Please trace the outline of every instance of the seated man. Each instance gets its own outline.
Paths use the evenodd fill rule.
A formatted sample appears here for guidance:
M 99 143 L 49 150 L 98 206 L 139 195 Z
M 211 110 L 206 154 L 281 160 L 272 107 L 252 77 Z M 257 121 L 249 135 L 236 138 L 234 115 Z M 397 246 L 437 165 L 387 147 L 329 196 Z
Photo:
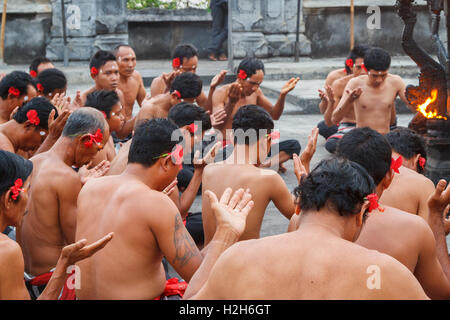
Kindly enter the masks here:
M 55 107 L 46 99 L 42 97 L 36 97 L 17 110 L 12 119 L 7 122 L 0 125 L 0 149 L 15 153 L 16 153 L 20 150 L 34 152 L 42 143 L 48 134 L 48 120 L 51 113 L 54 109 L 55 117 L 57 117 L 58 113 Z
M 402 165 L 399 170 L 399 174 L 395 175 L 393 180 L 389 187 L 385 191 L 380 199 L 382 203 L 401 210 L 418 215 L 428 221 L 428 198 L 435 191 L 434 183 L 429 179 L 420 173 L 424 172 L 427 154 L 426 153 L 424 139 L 409 129 L 405 128 L 398 128 L 388 133 L 385 137 L 392 147 L 393 158 L 402 158 Z
M 128 122 L 132 117 L 134 103 L 137 102 L 140 107 L 147 94 L 144 85 L 142 77 L 139 72 L 135 70 L 136 66 L 136 56 L 132 46 L 121 44 L 115 48 L 114 52 L 119 69 L 119 88 L 122 92 L 124 96 L 124 110 L 123 114 Z
M 34 78 L 35 78 L 43 71 L 47 69 L 54 68 L 55 68 L 51 60 L 45 57 L 40 56 L 38 57 L 34 58 L 29 67 L 29 74 Z
M 95 86 L 94 86 L 82 93 L 81 98 L 82 105 L 85 105 L 87 99 L 87 95 L 95 91 L 103 90 L 110 91 L 116 91 L 116 92 L 123 107 L 125 99 L 123 93 L 119 88 L 119 68 L 115 57 L 112 52 L 102 50 L 98 50 L 91 59 L 89 66 L 92 78 L 95 82 Z M 130 137 L 134 126 L 134 118 L 124 122 L 122 128 L 117 133 L 117 137 L 122 139 L 125 138 Z M 121 110 L 125 117 L 126 119 L 125 110 Z
M 271 147 L 272 131 L 275 125 L 269 113 L 261 107 L 249 104 L 238 109 L 234 117 L 232 125 L 234 133 L 234 146 L 233 151 L 229 158 L 225 161 L 207 165 L 204 171 L 202 181 L 202 190 L 210 190 L 216 194 L 222 194 L 228 186 L 234 190 L 241 188 L 251 190 L 255 205 L 248 216 L 245 231 L 239 240 L 254 239 L 259 238 L 261 226 L 266 208 L 271 200 L 278 209 L 289 220 L 295 211 L 294 198 L 289 191 L 283 179 L 275 171 L 268 169 L 263 169 L 258 167 L 267 155 Z M 205 196 L 203 193 L 202 214 L 205 237 L 205 246 L 210 242 L 216 229 L 216 222 L 210 206 L 205 200 Z
M 374 250 L 390 255 L 408 268 L 418 280 L 427 295 L 433 299 L 450 299 L 450 279 L 447 278 L 437 257 L 441 254 L 436 252 L 437 248 L 442 248 L 441 243 L 437 246 L 432 231 L 424 219 L 381 203 L 381 210 L 374 211 L 370 216 L 356 243 L 366 248 Z M 372 177 L 377 187 L 376 193 L 380 198 L 384 192 L 390 185 L 394 176 L 394 172 L 398 171 L 399 163 L 393 160 L 391 147 L 384 136 L 369 128 L 357 128 L 346 134 L 341 140 L 338 146 L 337 155 L 360 164 Z
M 102 175 L 108 168 L 107 164 L 102 164 L 89 172 L 83 167 L 78 174 L 72 167 L 81 167 L 89 163 L 108 140 L 109 136 L 108 126 L 102 114 L 97 110 L 85 107 L 73 112 L 68 119 L 61 136 L 49 151 L 37 155 L 32 158 L 34 168 L 30 183 L 28 207 L 21 226 L 17 230 L 17 240 L 22 249 L 25 263 L 25 272 L 32 278 L 40 278 L 52 271 L 56 264 L 64 246 L 75 242 L 77 199 L 79 191 L 88 178 Z
M 91 107 L 100 111 L 105 118 L 108 124 L 110 133 L 119 131 L 125 122 L 119 98 L 116 91 L 107 91 L 101 90 L 90 93 L 87 97 L 85 105 L 87 107 Z M 110 136 L 107 143 L 101 151 L 96 156 L 93 161 L 93 165 L 97 165 L 104 160 L 113 161 L 116 153 L 112 136 Z
M 202 256 L 183 224 L 181 217 L 174 203 L 162 192 L 176 177 L 179 171 L 183 153 L 181 145 L 171 139 L 178 127 L 166 119 L 151 119 L 139 124 L 133 137 L 126 169 L 121 175 L 109 176 L 90 181 L 83 187 L 78 198 L 78 205 L 76 239 L 95 239 L 106 230 L 114 232 L 114 241 L 90 260 L 77 264 L 81 270 L 81 285 L 76 294 L 81 299 L 157 299 L 164 293 L 166 278 L 161 258 L 165 257 L 183 279 L 189 281 L 202 261 Z
M 153 80 L 150 88 L 152 97 L 168 92 L 174 79 L 180 74 L 188 72 L 195 74 L 198 66 L 198 50 L 191 44 L 180 44 L 175 49 L 172 55 L 172 65 L 173 71 L 167 74 L 165 73 Z M 202 91 L 199 95 L 195 97 L 195 102 L 207 111 L 212 111 L 212 98 L 217 86 L 221 84 L 225 78 L 226 72 L 225 70 L 213 78 L 210 85 L 208 96 Z
M 30 176 L 32 172 L 33 166 L 32 162 L 12 153 L 6 151 L 0 150 L 0 197 L 3 203 L 8 203 L 0 211 L 0 229 L 3 230 L 7 226 L 16 226 L 20 225 L 27 203 L 28 198 L 27 191 L 30 185 Z M 0 300 L 9 300 L 30 299 L 24 280 L 24 265 L 22 253 L 19 244 L 0 233 Z M 95 243 L 86 247 L 86 240 L 84 239 L 63 248 L 59 257 L 56 267 L 39 299 L 57 299 L 63 287 L 64 288 L 61 299 L 70 298 L 69 289 L 66 279 L 68 275 L 66 272 L 67 268 L 80 260 L 87 258 L 105 246 L 111 239 L 113 235 L 109 234 Z M 30 297 L 36 299 L 33 295 Z
M 30 75 L 21 71 L 13 71 L 1 79 L 0 84 L 0 124 L 8 121 L 11 119 L 11 115 L 16 108 L 20 107 L 27 102 L 37 96 L 36 84 L 35 83 Z
M 53 68 L 51 69 L 47 69 L 41 72 L 36 78 L 38 93 L 51 100 L 57 95 L 62 96 L 66 95 L 67 85 L 67 81 L 66 77 L 64 73 L 58 69 Z
M 345 88 L 343 95 L 332 115 L 331 122 L 336 123 L 341 122 L 344 117 L 354 110 L 357 127 L 369 127 L 383 134 L 389 133 L 391 124 L 395 121 L 393 119 L 396 97 L 399 96 L 407 105 L 414 114 L 416 111 L 408 102 L 405 95 L 405 84 L 401 77 L 389 73 L 391 58 L 388 52 L 380 48 L 372 48 L 365 54 L 364 63 L 369 75 L 364 75 L 350 80 Z
M 239 64 L 237 78 L 234 83 L 223 86 L 214 93 L 213 100 L 213 111 L 221 110 L 225 110 L 226 117 L 223 124 L 216 127 L 221 133 L 224 145 L 229 145 L 232 140 L 230 135 L 234 116 L 241 107 L 252 104 L 260 106 L 266 110 L 274 120 L 278 120 L 283 113 L 286 95 L 295 88 L 299 78 L 292 78 L 285 84 L 281 91 L 275 106 L 265 97 L 261 89 L 259 88 L 264 78 L 264 65 L 262 61 L 254 58 L 246 58 Z M 297 140 L 288 140 L 280 142 L 279 147 L 274 149 L 279 150 L 279 154 L 274 155 L 268 160 L 261 163 L 262 167 L 267 167 L 278 166 L 280 172 L 286 172 L 286 168 L 282 164 L 292 158 L 294 153 L 299 154 L 301 147 Z M 224 149 L 224 158 L 226 158 L 231 150 L 231 148 Z
M 243 241 L 230 247 L 223 244 L 221 251 L 207 252 L 204 261 L 209 261 L 210 268 L 200 268 L 186 290 L 185 298 L 202 299 L 244 299 L 258 300 L 283 299 L 287 300 L 300 299 L 423 299 L 427 298 L 419 283 L 408 269 L 393 258 L 374 250 L 370 250 L 353 243 L 364 228 L 364 222 L 370 209 L 368 198 L 376 190 L 373 180 L 362 167 L 352 162 L 332 158 L 321 162 L 300 184 L 296 191 L 299 196 L 303 210 L 299 229 L 288 233 L 247 241 Z M 381 287 L 373 274 L 374 267 L 381 279 Z

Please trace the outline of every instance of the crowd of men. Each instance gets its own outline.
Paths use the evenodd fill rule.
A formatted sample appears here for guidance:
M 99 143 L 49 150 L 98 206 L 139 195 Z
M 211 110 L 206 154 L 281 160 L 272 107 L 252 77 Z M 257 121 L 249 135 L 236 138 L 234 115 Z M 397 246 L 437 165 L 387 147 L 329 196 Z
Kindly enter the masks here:
M 302 153 L 298 140 L 282 140 L 273 123 L 283 115 L 286 96 L 297 86 L 299 78 L 288 79 L 274 105 L 263 93 L 260 87 L 265 75 L 264 63 L 256 58 L 244 58 L 237 67 L 235 82 L 224 84 L 227 71 L 218 71 L 205 93 L 201 79 L 196 73 L 199 62 L 198 50 L 192 44 L 180 44 L 174 49 L 171 70 L 155 78 L 149 88 L 145 88 L 142 77 L 136 69 L 136 54 L 130 45 L 119 45 L 112 51 L 99 50 L 92 57 L 86 70 L 94 82 L 92 87 L 72 98 L 67 95 L 66 75 L 46 58 L 36 58 L 30 65 L 29 72 L 17 71 L 4 75 L 0 82 L 0 239 L 0 299 L 402 299 L 450 299 L 450 264 L 446 236 L 450 231 L 449 209 L 450 189 L 444 179 L 436 185 L 424 175 L 427 158 L 424 138 L 408 128 L 397 127 L 395 101 L 398 96 L 415 112 L 405 97 L 405 85 L 401 77 L 389 73 L 391 57 L 384 49 L 364 45 L 356 46 L 345 61 L 345 68 L 332 71 L 319 93 L 324 120 L 313 128 Z M 287 233 L 260 238 L 261 224 L 270 201 L 289 222 Z M 320 133 L 325 139 L 329 157 L 310 167 Z M 281 175 L 288 171 L 283 163 L 292 160 L 298 187 L 290 191 Z M 191 207 L 198 194 L 201 198 L 201 212 L 192 212 Z M 180 277 L 169 278 L 168 263 Z

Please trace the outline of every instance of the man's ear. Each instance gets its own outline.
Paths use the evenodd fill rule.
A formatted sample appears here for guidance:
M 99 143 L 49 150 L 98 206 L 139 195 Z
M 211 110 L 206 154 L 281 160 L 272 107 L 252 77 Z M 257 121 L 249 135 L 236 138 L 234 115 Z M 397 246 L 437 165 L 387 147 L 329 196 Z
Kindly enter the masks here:
M 394 169 L 389 169 L 385 176 L 380 183 L 382 186 L 384 191 L 385 190 L 391 185 L 391 184 L 394 178 L 395 174 L 393 170 Z
M 175 92 L 172 92 L 171 95 L 171 100 L 170 98 L 171 105 L 175 105 L 182 102 L 182 99 L 179 98 Z
M 174 165 L 172 161 L 172 160 L 171 156 L 166 156 L 168 157 L 165 157 L 157 160 L 160 161 L 160 165 L 164 171 L 168 171 L 170 170 L 172 165 Z
M 415 169 L 419 167 L 419 160 L 421 156 L 420 152 L 419 154 L 417 154 L 414 158 L 413 162 L 414 166 L 414 170 Z
M 358 227 L 362 226 L 364 222 L 364 212 L 368 209 L 369 205 L 370 205 L 368 201 L 365 201 L 356 217 L 356 223 Z
M 6 211 L 13 205 L 13 199 L 11 197 L 12 193 L 11 189 L 8 189 L 3 195 L 2 199 L 1 199 L 3 206 Z
M 26 120 L 23 124 L 23 126 L 26 131 L 35 130 L 36 126 L 32 124 L 31 124 L 29 120 Z
M 87 142 L 91 141 L 91 138 L 89 134 L 85 134 L 83 135 L 82 135 L 79 137 L 80 143 L 85 144 Z

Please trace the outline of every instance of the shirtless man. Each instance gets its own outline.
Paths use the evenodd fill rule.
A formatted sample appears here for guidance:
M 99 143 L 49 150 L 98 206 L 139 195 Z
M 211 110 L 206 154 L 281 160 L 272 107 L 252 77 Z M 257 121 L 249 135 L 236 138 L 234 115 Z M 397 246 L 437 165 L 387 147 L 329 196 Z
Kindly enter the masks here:
M 295 88 L 299 78 L 291 78 L 283 87 L 275 106 L 265 97 L 261 89 L 259 88 L 264 78 L 264 65 L 262 61 L 254 58 L 246 58 L 240 64 L 238 68 L 238 76 L 234 83 L 223 86 L 214 93 L 213 98 L 213 111 L 221 110 L 225 110 L 226 117 L 223 123 L 215 128 L 221 132 L 224 143 L 228 145 L 231 140 L 231 131 L 233 118 L 237 111 L 243 106 L 251 104 L 263 107 L 271 116 L 273 120 L 278 120 L 283 113 L 286 95 Z M 280 173 L 287 170 L 282 164 L 292 158 L 294 153 L 299 154 L 301 147 L 297 140 L 286 140 L 279 143 L 279 154 L 273 155 L 271 159 L 267 160 L 261 164 L 265 167 L 270 167 L 278 165 Z M 225 149 L 223 153 L 227 154 L 229 150 Z
M 382 203 L 401 210 L 418 215 L 428 221 L 428 199 L 435 189 L 434 183 L 429 179 L 420 173 L 424 172 L 427 154 L 426 155 L 425 144 L 423 138 L 407 128 L 398 128 L 388 133 L 385 137 L 392 147 L 393 158 L 397 159 L 402 157 L 402 165 L 399 170 L 399 174 L 396 174 L 390 186 L 385 191 L 380 199 Z
M 30 183 L 28 208 L 21 227 L 17 229 L 17 239 L 23 251 L 25 264 L 25 272 L 32 276 L 38 276 L 52 270 L 56 264 L 62 248 L 66 245 L 75 242 L 76 216 L 77 209 L 76 204 L 78 194 L 83 184 L 89 178 L 103 175 L 108 168 L 108 164 L 102 164 L 87 173 L 83 166 L 90 162 L 108 140 L 109 132 L 103 115 L 97 110 L 85 107 L 78 110 L 71 114 L 64 128 L 62 135 L 49 151 L 40 154 L 32 158 L 34 168 Z M 78 173 L 74 170 L 73 166 L 80 168 Z
M 55 107 L 46 99 L 42 97 L 36 97 L 17 110 L 12 119 L 7 122 L 0 125 L 0 149 L 15 153 L 16 153 L 20 150 L 26 151 L 34 151 L 41 145 L 48 135 L 48 120 L 52 111 L 56 118 L 58 113 Z
M 172 55 L 172 65 L 173 71 L 167 74 L 165 73 L 153 80 L 150 88 L 152 97 L 168 92 L 171 87 L 172 81 L 179 75 L 187 72 L 196 73 L 198 62 L 198 50 L 191 44 L 180 44 L 175 49 Z M 208 96 L 202 91 L 200 95 L 196 97 L 196 103 L 207 111 L 212 111 L 212 97 L 218 86 L 225 80 L 226 70 L 223 70 L 211 80 Z
M 359 60 L 363 60 L 365 52 L 369 46 L 359 45 L 354 47 L 351 51 L 344 64 L 345 68 L 341 69 L 334 70 L 328 74 L 325 83 L 324 87 L 326 92 L 319 89 L 319 96 L 321 100 L 319 107 L 321 113 L 324 114 L 328 109 L 332 95 L 327 93 L 331 92 L 330 88 L 331 88 L 335 81 L 343 78 L 347 78 L 355 73 L 359 73 L 358 76 L 362 71 L 361 65 L 363 61 L 356 61 Z M 319 129 L 319 134 L 323 136 L 326 140 L 327 139 L 338 131 L 338 127 L 329 121 L 322 120 L 324 121 L 319 122 L 317 126 Z
M 391 60 L 389 53 L 380 48 L 373 48 L 366 53 L 364 60 L 364 65 L 368 71 L 368 75 L 364 75 L 350 80 L 345 89 L 343 96 L 332 115 L 332 123 L 338 123 L 353 109 L 355 113 L 356 127 L 369 127 L 383 134 L 389 133 L 392 120 L 394 107 L 395 109 L 395 100 L 398 95 L 408 106 L 412 112 L 417 113 L 408 102 L 405 95 L 405 84 L 400 76 L 389 74 L 388 70 L 390 66 Z
M 99 50 L 91 59 L 89 66 L 92 79 L 95 81 L 95 85 L 81 94 L 81 101 L 84 106 L 87 99 L 87 95 L 95 91 L 103 90 L 110 91 L 115 90 L 120 100 L 121 106 L 125 105 L 125 98 L 123 93 L 119 88 L 119 68 L 115 57 L 112 52 L 109 51 Z M 120 138 L 127 138 L 131 133 L 134 126 L 134 118 L 124 122 L 123 126 L 119 131 L 117 135 Z M 125 110 L 122 110 L 126 119 Z
M 50 59 L 43 57 L 36 57 L 31 63 L 29 67 L 29 72 L 32 77 L 35 78 L 44 70 L 52 68 L 56 68 L 55 67 Z
M 450 299 L 450 280 L 446 276 L 438 259 L 441 254 L 435 250 L 443 247 L 436 243 L 432 231 L 425 220 L 419 217 L 380 203 L 381 211 L 377 210 L 371 213 L 356 243 L 366 248 L 374 250 L 390 255 L 408 268 L 417 278 L 427 295 L 433 299 Z M 379 198 L 391 183 L 398 165 L 393 163 L 391 147 L 384 136 L 369 128 L 357 128 L 344 135 L 339 144 L 336 155 L 355 162 L 365 168 L 376 184 L 376 193 Z
M 351 161 L 334 159 L 324 160 L 301 183 L 297 190 L 300 195 L 303 210 L 299 229 L 293 232 L 246 241 L 242 241 L 230 247 L 223 245 L 222 250 L 206 254 L 204 262 L 189 285 L 184 298 L 197 299 L 243 299 L 260 300 L 283 299 L 287 300 L 300 299 L 423 299 L 427 298 L 419 283 L 408 269 L 388 255 L 364 248 L 354 243 L 361 231 L 365 229 L 364 222 L 370 203 L 363 198 L 374 192 L 375 185 L 364 169 Z M 366 272 L 370 266 L 377 266 L 382 280 L 381 287 L 376 290 L 368 285 L 370 274 Z M 206 283 L 202 286 L 196 281 L 206 279 Z M 210 268 L 202 268 L 208 259 Z M 339 190 L 334 186 L 342 186 Z M 190 287 L 201 288 L 195 290 Z
M 2 150 L 0 153 L 0 195 L 2 204 L 0 208 L 0 229 L 2 230 L 9 226 L 16 226 L 20 225 L 28 200 L 27 190 L 30 184 L 30 177 L 33 167 L 32 162 L 12 153 Z M 0 233 L 0 300 L 9 300 L 30 299 L 24 280 L 24 265 L 22 253 L 20 247 L 16 242 Z M 87 258 L 106 245 L 112 237 L 112 233 L 99 241 L 86 247 L 86 240 L 82 240 L 63 248 L 54 272 L 39 299 L 57 299 L 66 281 L 67 274 L 66 271 L 68 267 L 81 259 Z
M 122 106 L 116 91 L 107 91 L 101 90 L 99 91 L 94 91 L 87 96 L 85 106 L 94 108 L 102 112 L 108 124 L 110 133 L 115 132 L 121 129 L 125 120 L 122 111 Z M 92 163 L 94 166 L 105 160 L 112 162 L 116 154 L 116 153 L 112 136 L 110 136 L 107 143 L 103 149 L 97 154 Z
M 176 177 L 180 169 L 182 154 L 177 146 L 178 142 L 171 139 L 178 127 L 167 119 L 151 119 L 139 124 L 133 137 L 126 170 L 120 175 L 103 177 L 89 181 L 82 189 L 78 198 L 78 206 L 76 239 L 86 238 L 89 242 L 105 231 L 114 232 L 114 241 L 90 260 L 77 264 L 82 271 L 81 286 L 76 295 L 81 299 L 156 299 L 164 293 L 166 278 L 162 262 L 163 255 L 180 276 L 188 282 L 202 261 L 202 256 L 183 224 L 181 217 L 174 203 L 162 192 Z
M 51 100 L 57 95 L 62 96 L 66 95 L 67 87 L 67 79 L 64 73 L 60 70 L 53 68 L 51 69 L 47 69 L 43 71 L 38 75 L 36 79 L 37 87 L 39 94 Z
M 172 83 L 169 91 L 145 101 L 141 109 L 136 117 L 136 124 L 143 120 L 158 118 L 167 118 L 170 108 L 183 101 L 193 103 L 196 98 L 201 94 L 202 85 L 202 81 L 199 76 L 193 73 L 182 73 L 176 77 Z
M 333 112 L 343 96 L 344 90 L 347 84 L 351 79 L 367 74 L 364 64 L 364 54 L 371 48 L 368 46 L 358 46 L 353 49 L 349 59 L 346 60 L 347 67 L 352 68 L 352 73 L 349 75 L 339 79 L 335 80 L 331 86 L 325 86 L 326 93 L 320 90 L 319 91 L 324 98 L 322 100 L 323 108 L 325 109 L 324 114 L 324 122 L 326 126 L 338 125 L 337 132 L 329 137 L 326 142 L 325 147 L 330 153 L 334 153 L 339 141 L 345 133 L 356 127 L 356 123 L 354 111 L 350 110 L 339 123 L 333 123 L 331 120 Z
M 270 114 L 261 107 L 249 104 L 238 109 L 233 120 L 233 129 L 235 133 L 234 142 L 234 149 L 231 155 L 226 161 L 213 163 L 206 166 L 202 179 L 202 190 L 210 190 L 216 194 L 222 194 L 228 186 L 234 190 L 241 188 L 251 190 L 255 205 L 248 216 L 245 230 L 240 240 L 259 238 L 261 225 L 267 205 L 272 201 L 278 209 L 286 218 L 290 219 L 295 210 L 294 199 L 281 176 L 272 170 L 258 167 L 266 156 L 271 146 L 271 132 L 274 128 L 274 124 Z M 203 192 L 202 197 L 202 215 L 206 245 L 210 242 L 216 229 L 216 222 L 210 206 L 206 200 Z M 256 137 L 242 137 L 253 133 L 256 133 Z
M 30 75 L 21 71 L 13 71 L 5 76 L 0 82 L 0 124 L 9 121 L 14 110 L 30 100 L 37 96 L 36 85 Z
M 136 56 L 133 48 L 128 45 L 122 45 L 117 46 L 114 51 L 119 69 L 120 78 L 118 87 L 122 92 L 124 96 L 124 111 L 123 113 L 127 121 L 132 118 L 133 107 L 136 101 L 140 107 L 147 94 L 144 85 L 142 77 L 139 72 L 135 70 L 136 66 Z

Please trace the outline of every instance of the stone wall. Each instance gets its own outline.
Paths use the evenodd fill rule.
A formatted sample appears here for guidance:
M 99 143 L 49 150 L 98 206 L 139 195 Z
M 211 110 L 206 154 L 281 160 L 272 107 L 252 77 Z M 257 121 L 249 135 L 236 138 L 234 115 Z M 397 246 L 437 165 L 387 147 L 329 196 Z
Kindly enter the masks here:
M 283 56 L 293 56 L 294 52 L 296 36 L 297 10 L 297 0 L 229 0 L 232 20 L 232 51 L 234 59 L 239 59 L 249 56 L 254 56 L 259 58 L 263 58 Z M 310 42 L 305 35 L 305 26 L 302 22 L 300 26 L 299 50 L 301 55 L 309 55 L 311 51 L 311 46 Z

